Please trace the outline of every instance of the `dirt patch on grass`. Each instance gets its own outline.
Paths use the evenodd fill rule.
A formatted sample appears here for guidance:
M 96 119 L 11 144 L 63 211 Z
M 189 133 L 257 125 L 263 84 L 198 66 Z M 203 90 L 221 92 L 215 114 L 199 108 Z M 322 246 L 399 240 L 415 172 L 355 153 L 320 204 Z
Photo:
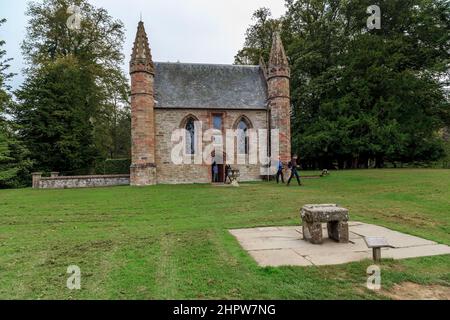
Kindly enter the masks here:
M 405 282 L 403 283 L 394 285 L 394 287 L 388 291 L 382 291 L 381 293 L 395 300 L 450 300 L 450 287 L 438 285 L 420 285 L 415 283 L 409 282 Z
M 438 224 L 435 222 L 430 220 L 430 218 L 426 216 L 416 215 L 411 215 L 399 214 L 395 213 L 391 214 L 381 213 L 381 215 L 389 220 L 394 222 L 403 224 L 406 223 L 410 225 L 421 227 L 434 227 Z

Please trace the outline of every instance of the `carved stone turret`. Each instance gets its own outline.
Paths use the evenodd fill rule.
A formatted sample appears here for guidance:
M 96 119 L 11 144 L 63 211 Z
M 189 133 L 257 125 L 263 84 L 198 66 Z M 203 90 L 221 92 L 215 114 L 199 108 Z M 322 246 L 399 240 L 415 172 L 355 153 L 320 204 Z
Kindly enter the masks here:
M 270 125 L 271 129 L 279 129 L 279 148 L 281 161 L 288 162 L 291 157 L 291 130 L 290 117 L 291 113 L 290 94 L 290 69 L 288 61 L 282 42 L 280 34 L 276 32 L 273 37 L 273 41 L 269 60 L 267 74 L 268 96 L 268 102 L 270 114 Z
M 139 22 L 130 63 L 131 87 L 131 111 L 132 121 L 131 125 L 132 147 L 132 164 L 130 170 L 130 184 L 133 186 L 143 186 L 156 184 L 155 143 L 154 80 L 154 66 L 148 41 L 143 22 Z
M 151 51 L 149 45 L 148 38 L 144 26 L 144 24 L 141 20 L 139 23 L 133 48 L 130 63 L 130 74 L 137 72 L 147 72 L 154 75 L 154 65 L 152 59 Z

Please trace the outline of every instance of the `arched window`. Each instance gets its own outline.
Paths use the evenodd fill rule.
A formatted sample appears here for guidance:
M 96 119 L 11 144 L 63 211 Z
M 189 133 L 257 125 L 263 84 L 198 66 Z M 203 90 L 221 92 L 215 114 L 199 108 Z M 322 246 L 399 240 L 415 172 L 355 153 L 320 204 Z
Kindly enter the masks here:
M 194 155 L 196 152 L 196 147 L 195 126 L 195 119 L 191 117 L 186 121 L 185 130 L 186 128 L 186 154 L 190 155 Z
M 248 120 L 243 117 L 241 117 L 237 124 L 238 134 L 237 138 L 238 142 L 237 146 L 238 154 L 243 154 L 247 155 L 249 152 L 249 132 L 250 126 Z

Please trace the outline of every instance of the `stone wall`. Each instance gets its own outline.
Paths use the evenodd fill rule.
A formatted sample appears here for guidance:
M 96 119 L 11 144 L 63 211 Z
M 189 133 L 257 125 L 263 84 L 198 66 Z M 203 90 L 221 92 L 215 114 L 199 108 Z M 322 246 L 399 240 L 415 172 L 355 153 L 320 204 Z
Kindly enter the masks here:
M 42 173 L 33 173 L 33 188 L 38 189 L 55 189 L 78 188 L 108 187 L 112 186 L 130 185 L 130 175 L 100 175 L 78 176 L 60 176 L 56 173 L 52 173 L 52 177 L 42 177 Z
M 228 110 L 180 109 L 155 109 L 156 129 L 156 160 L 157 182 L 162 184 L 199 183 L 210 183 L 212 179 L 211 174 L 211 166 L 206 164 L 198 165 L 194 164 L 190 165 L 176 165 L 172 163 L 171 156 L 173 145 L 171 141 L 171 136 L 173 131 L 180 128 L 184 128 L 184 121 L 190 116 L 201 122 L 203 131 L 209 130 L 212 126 L 212 115 L 218 113 L 223 114 L 223 123 L 224 129 L 233 129 L 241 117 L 244 116 L 249 120 L 253 128 L 258 129 L 267 129 L 267 111 L 263 110 Z M 232 165 L 232 167 L 241 170 L 240 181 L 255 181 L 261 179 L 260 172 L 260 165 Z

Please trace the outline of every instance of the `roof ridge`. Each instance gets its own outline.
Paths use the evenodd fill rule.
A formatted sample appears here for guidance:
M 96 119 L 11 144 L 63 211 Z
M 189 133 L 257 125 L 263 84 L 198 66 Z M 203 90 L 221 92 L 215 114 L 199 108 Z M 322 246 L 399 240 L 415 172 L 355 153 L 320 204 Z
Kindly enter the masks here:
M 224 64 L 204 63 L 184 62 L 168 62 L 156 61 L 153 63 L 158 64 L 164 64 L 181 65 L 185 65 L 204 66 L 214 66 L 233 67 L 253 68 L 260 68 L 260 66 L 258 65 L 242 65 L 228 64 Z

